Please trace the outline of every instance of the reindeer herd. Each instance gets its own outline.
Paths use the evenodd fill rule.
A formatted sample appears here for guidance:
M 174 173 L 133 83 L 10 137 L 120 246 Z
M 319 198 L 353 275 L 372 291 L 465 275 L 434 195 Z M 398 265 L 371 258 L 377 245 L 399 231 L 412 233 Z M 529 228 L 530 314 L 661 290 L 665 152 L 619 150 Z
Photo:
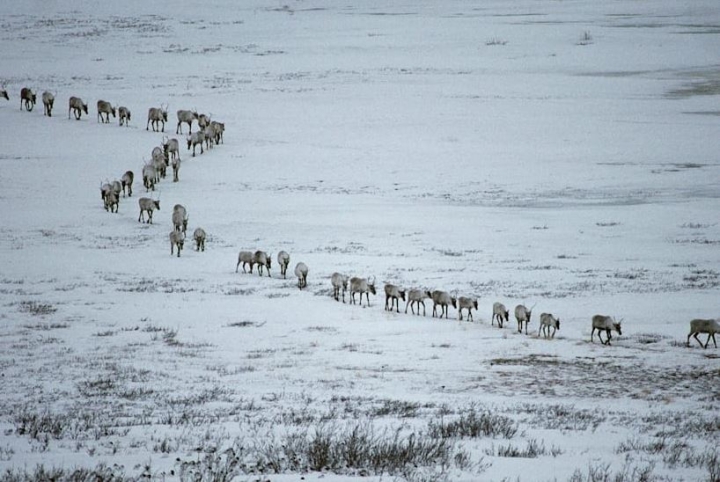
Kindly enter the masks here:
M 384 286 L 385 300 L 385 311 L 399 313 L 399 301 L 405 302 L 405 315 L 410 308 L 412 315 L 420 316 L 420 306 L 424 307 L 422 316 L 426 316 L 425 299 L 433 302 L 432 317 L 448 318 L 448 310 L 450 306 L 458 310 L 458 320 L 463 321 L 463 310 L 467 310 L 467 322 L 473 322 L 472 310 L 478 311 L 478 298 L 455 296 L 445 291 L 414 288 L 407 290 L 387 282 Z M 363 304 L 363 295 L 365 296 L 366 306 L 370 307 L 370 294 L 377 295 L 375 278 L 352 277 L 335 271 L 330 278 L 333 299 L 345 303 L 345 295 L 349 290 L 350 304 Z M 263 276 L 263 270 L 271 278 L 272 257 L 265 251 L 239 251 L 235 273 L 242 267 L 243 273 L 252 274 L 254 265 L 258 267 L 257 271 L 259 276 Z M 622 336 L 622 320 L 616 321 L 614 317 L 599 314 L 593 316 L 591 322 L 591 342 L 594 342 L 595 331 L 602 345 L 610 345 L 613 331 Z M 688 347 L 693 336 L 702 347 L 706 349 L 711 338 L 717 348 L 715 334 L 720 332 L 720 320 L 704 319 L 691 320 L 691 330 L 687 340 Z M 551 313 L 541 313 L 537 335 L 552 340 L 560 327 L 560 319 Z M 518 304 L 514 310 L 514 316 L 518 326 L 518 332 L 527 334 L 534 306 L 528 309 L 524 304 Z M 509 310 L 501 302 L 494 302 L 492 309 L 491 327 L 497 322 L 500 329 L 509 321 Z M 298 279 L 297 285 L 301 290 L 307 286 L 308 267 L 304 262 L 298 262 L 295 269 L 295 274 Z M 280 251 L 277 256 L 281 274 L 285 280 L 291 256 L 285 251 Z M 704 345 L 697 336 L 701 334 L 708 334 L 707 341 Z M 604 331 L 606 340 L 601 337 Z
M 445 291 L 415 288 L 406 290 L 389 283 L 384 285 L 385 311 L 399 311 L 399 301 L 405 302 L 405 314 L 410 309 L 412 314 L 419 316 L 421 304 L 426 317 L 425 299 L 433 302 L 432 317 L 447 318 L 450 305 L 458 311 L 458 320 L 463 321 L 463 310 L 467 310 L 467 322 L 473 322 L 472 310 L 478 311 L 478 302 L 476 298 L 454 296 Z M 195 158 L 197 145 L 201 153 L 223 142 L 225 124 L 211 120 L 210 116 L 189 110 L 177 110 L 176 134 L 182 134 L 182 124 L 188 124 L 187 147 Z M 180 144 L 177 139 L 164 136 L 161 146 L 153 148 L 150 160 L 142 167 L 142 179 L 146 192 L 155 191 L 155 185 L 166 176 L 168 164 L 173 168 L 173 182 L 179 182 L 180 158 Z M 349 290 L 351 304 L 356 304 L 356 294 L 361 307 L 365 295 L 366 305 L 370 306 L 370 294 L 376 295 L 375 278 L 350 277 L 335 271 L 330 278 L 334 300 L 345 302 L 345 294 Z M 100 188 L 104 209 L 117 214 L 120 197 L 132 197 L 133 171 L 126 171 L 119 180 L 102 182 Z M 173 228 L 169 235 L 170 254 L 180 256 L 184 245 L 189 217 L 184 206 L 175 204 L 171 217 Z M 720 332 L 720 319 L 692 319 L 686 345 L 690 346 L 690 337 L 695 338 L 702 348 L 707 348 L 711 339 L 717 349 L 715 334 Z M 247 266 L 251 275 L 255 266 L 260 277 L 265 270 L 269 278 L 273 258 L 263 250 L 239 252 L 235 272 L 242 266 L 244 274 Z M 622 336 L 621 320 L 617 322 L 613 317 L 599 314 L 592 317 L 590 342 L 593 342 L 596 330 L 601 344 L 610 345 L 613 331 Z M 125 106 L 114 107 L 109 101 L 97 100 L 97 123 L 110 123 L 110 115 L 118 120 L 120 126 L 129 126 L 132 112 Z M 146 129 L 164 133 L 168 120 L 167 105 L 148 109 Z M 541 313 L 537 335 L 551 340 L 560 328 L 560 319 L 550 313 Z M 153 224 L 153 213 L 160 210 L 160 200 L 142 196 L 138 201 L 140 211 L 138 221 Z M 533 310 L 520 303 L 513 309 L 519 332 L 527 334 Z M 501 302 L 494 302 L 492 309 L 491 327 L 497 322 L 500 329 L 509 321 L 509 310 Z M 80 97 L 71 96 L 68 102 L 68 120 L 73 113 L 76 120 L 80 120 L 83 113 L 88 115 L 88 106 Z M 33 111 L 38 96 L 31 88 L 23 87 L 20 93 L 20 110 Z M 300 261 L 293 270 L 298 280 L 297 285 L 301 290 L 307 287 L 308 266 Z M 45 116 L 51 117 L 55 99 L 55 93 L 46 90 L 41 96 Z M 196 251 L 204 251 L 207 235 L 203 228 L 197 227 L 193 233 Z M 279 251 L 277 261 L 284 280 L 291 256 L 285 251 Z M 0 98 L 10 100 L 5 83 L 0 88 Z M 708 334 L 704 345 L 697 336 L 701 334 Z M 193 122 L 199 126 L 196 132 L 192 132 Z M 605 332 L 605 341 L 600 335 Z
M 182 124 L 188 124 L 187 149 L 192 149 L 192 157 L 196 156 L 196 148 L 200 146 L 200 155 L 217 145 L 224 143 L 225 124 L 211 119 L 211 115 L 199 114 L 193 110 L 178 110 L 176 134 L 182 134 Z M 153 147 L 149 160 L 145 162 L 141 170 L 143 186 L 147 192 L 154 192 L 158 183 L 167 176 L 167 169 L 171 166 L 173 173 L 173 182 L 179 182 L 179 173 L 181 164 L 180 151 L 180 143 L 177 139 L 164 136 L 161 145 Z M 119 180 L 100 182 L 101 199 L 105 210 L 117 214 L 121 198 L 132 197 L 135 177 L 133 171 L 127 170 Z M 169 234 L 171 253 L 180 257 L 184 244 L 189 216 L 185 208 L 179 204 L 174 207 L 172 215 L 173 230 Z M 128 127 L 132 117 L 130 109 L 124 106 L 115 106 L 106 100 L 97 100 L 97 123 L 110 124 L 110 116 L 118 119 L 118 125 Z M 147 118 L 146 129 L 164 133 L 165 124 L 168 120 L 167 105 L 149 108 Z M 138 222 L 152 224 L 154 212 L 160 210 L 160 202 L 159 198 L 141 197 L 138 201 L 139 211 Z M 89 115 L 88 104 L 79 97 L 71 96 L 68 100 L 68 119 L 74 118 L 80 120 L 83 114 Z M 20 110 L 32 111 L 37 101 L 37 95 L 31 88 L 23 87 L 20 92 Z M 44 107 L 44 115 L 51 118 L 56 94 L 46 90 L 41 97 Z M 206 233 L 203 228 L 199 227 L 194 230 L 193 235 L 197 251 L 205 251 Z M 10 99 L 4 82 L 0 89 L 0 98 Z M 192 131 L 193 123 L 197 123 L 198 129 L 194 134 Z

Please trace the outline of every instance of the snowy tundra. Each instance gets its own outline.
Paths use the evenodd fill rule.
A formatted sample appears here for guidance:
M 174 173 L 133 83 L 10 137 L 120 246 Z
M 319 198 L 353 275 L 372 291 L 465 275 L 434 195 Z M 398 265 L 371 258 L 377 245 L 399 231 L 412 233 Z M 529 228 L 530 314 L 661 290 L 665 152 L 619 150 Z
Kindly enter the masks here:
M 0 479 L 35 480 L 43 469 L 64 477 L 76 471 L 105 479 L 193 480 L 200 472 L 237 480 L 365 480 L 641 480 L 712 480 L 719 472 L 720 350 L 687 343 L 689 320 L 720 317 L 720 149 L 720 68 L 720 6 L 717 1 L 410 0 L 405 2 L 304 0 L 282 2 L 217 0 L 198 8 L 172 2 L 27 2 L 4 4 L 2 18 L 3 59 L 0 80 L 10 98 L 0 100 Z M 52 91 L 59 106 L 75 95 L 91 106 L 103 98 L 142 115 L 152 107 L 203 112 L 225 123 L 224 143 L 184 162 L 182 182 L 162 179 L 149 195 L 139 184 L 143 166 L 166 134 L 131 123 L 127 128 L 18 109 L 20 90 Z M 460 321 L 452 305 L 447 319 L 384 311 L 380 296 L 365 304 L 335 303 L 330 277 L 335 272 L 426 292 L 440 290 L 478 298 L 472 322 Z M 155 210 L 153 224 L 137 222 L 139 196 L 188 207 L 190 233 L 201 225 L 206 233 L 205 251 L 186 249 L 180 258 L 167 252 L 172 212 Z M 234 272 L 239 249 L 283 251 L 312 269 L 305 290 L 273 270 L 270 278 Z M 527 334 L 490 325 L 495 301 L 510 307 L 524 304 L 562 319 L 562 330 L 551 340 L 538 335 L 534 318 Z M 97 184 L 119 179 L 127 171 L 135 172 L 137 196 L 119 198 L 118 213 L 109 214 L 97 199 Z M 624 321 L 610 346 L 590 342 L 592 316 L 600 312 Z

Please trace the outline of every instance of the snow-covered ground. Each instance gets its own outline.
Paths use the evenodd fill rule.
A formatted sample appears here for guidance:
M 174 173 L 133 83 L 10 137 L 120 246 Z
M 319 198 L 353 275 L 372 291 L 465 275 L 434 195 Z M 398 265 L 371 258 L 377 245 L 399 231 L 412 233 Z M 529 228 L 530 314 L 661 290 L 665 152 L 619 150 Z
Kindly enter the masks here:
M 363 1 L 347 4 L 324 0 L 183 2 L 44 2 L 36 0 L 4 5 L 0 20 L 3 51 L 0 73 L 11 99 L 0 99 L 0 464 L 4 477 L 38 477 L 39 466 L 67 473 L 76 468 L 172 481 L 201 470 L 247 480 L 503 480 L 707 480 L 719 477 L 720 350 L 685 344 L 691 318 L 716 318 L 720 312 L 719 187 L 720 4 L 715 1 Z M 177 109 L 194 109 L 226 124 L 225 143 L 192 158 L 183 144 L 180 182 L 163 179 L 153 196 L 161 201 L 153 224 L 138 223 L 141 167 L 164 136 L 186 138 L 175 134 Z M 479 298 L 473 322 L 432 318 L 430 301 L 426 317 L 384 312 L 384 282 Z M 334 271 L 377 279 L 378 294 L 362 307 L 333 301 L 329 278 Z M 188 208 L 190 233 L 199 225 L 208 232 L 207 251 L 196 253 L 189 238 L 181 257 L 170 256 L 171 211 L 176 202 Z M 121 199 L 117 215 L 104 211 L 98 186 L 130 170 L 136 174 L 133 197 Z M 234 272 L 240 249 L 272 252 L 272 278 Z M 591 316 L 600 313 L 622 319 L 622 333 L 608 346 L 590 342 Z M 45 118 L 41 101 L 31 113 L 18 108 L 21 87 L 56 94 L 54 116 Z M 130 128 L 95 122 L 99 98 L 132 110 Z M 169 105 L 165 134 L 145 130 L 147 109 Z M 552 341 L 536 336 L 541 312 L 558 315 L 562 326 Z M 520 302 L 534 308 L 528 334 L 519 333 L 511 311 Z M 77 122 L 65 115 L 69 96 L 87 101 L 90 113 Z M 509 307 L 512 320 L 501 329 L 490 323 L 495 300 Z M 300 260 L 310 267 L 308 288 L 298 291 L 292 269 Z M 283 248 L 292 256 L 287 280 L 280 276 L 274 256 Z M 363 457 L 335 453 L 353 441 L 367 449 Z M 319 459 L 323 439 L 336 452 Z

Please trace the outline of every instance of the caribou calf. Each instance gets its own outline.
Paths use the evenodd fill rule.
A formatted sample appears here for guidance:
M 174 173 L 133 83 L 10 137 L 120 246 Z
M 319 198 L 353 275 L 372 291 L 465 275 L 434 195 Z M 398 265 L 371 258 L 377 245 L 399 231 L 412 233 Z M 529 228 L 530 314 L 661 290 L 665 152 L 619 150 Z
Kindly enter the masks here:
M 36 94 L 29 88 L 25 87 L 21 89 L 20 100 L 20 111 L 24 106 L 27 111 L 32 111 L 36 103 Z
M 42 100 L 44 107 L 44 115 L 51 117 L 52 115 L 52 111 L 54 104 L 55 97 L 51 92 L 45 91 L 42 95 Z
M 715 336 L 716 333 L 720 333 L 720 321 L 716 319 L 693 319 L 690 323 L 690 332 L 687 338 L 687 346 L 690 346 L 690 337 L 693 336 L 700 345 L 706 350 L 711 337 L 713 341 L 716 349 L 717 347 Z M 704 346 L 697 336 L 701 333 L 705 333 L 709 335 Z
M 406 291 L 402 290 L 398 287 L 394 285 L 390 284 L 385 284 L 384 289 L 386 298 L 385 299 L 385 311 L 392 311 L 392 307 L 395 306 L 396 308 L 396 312 L 399 313 L 399 299 L 406 300 Z
M 110 104 L 112 103 L 102 100 L 97 100 L 97 119 L 98 123 L 109 123 L 109 117 L 111 113 L 114 119 L 116 117 L 116 109 Z
M 611 335 L 611 330 L 617 331 L 618 335 L 622 335 L 621 328 L 622 319 L 620 322 L 615 322 L 614 318 L 598 314 L 592 317 L 592 322 L 591 341 L 592 343 L 595 330 L 598 330 L 598 337 L 603 345 L 610 345 Z M 602 330 L 606 332 L 607 339 L 603 342 L 601 335 Z
M 155 209 L 160 210 L 160 201 L 151 199 L 151 198 L 144 197 L 137 200 L 140 208 L 140 214 L 137 222 L 145 222 L 144 213 L 147 212 L 148 218 L 146 223 L 152 224 L 153 212 Z
M 71 96 L 69 100 L 68 119 L 70 119 L 71 112 L 74 113 L 76 120 L 80 120 L 83 111 L 88 116 L 88 107 L 79 97 Z

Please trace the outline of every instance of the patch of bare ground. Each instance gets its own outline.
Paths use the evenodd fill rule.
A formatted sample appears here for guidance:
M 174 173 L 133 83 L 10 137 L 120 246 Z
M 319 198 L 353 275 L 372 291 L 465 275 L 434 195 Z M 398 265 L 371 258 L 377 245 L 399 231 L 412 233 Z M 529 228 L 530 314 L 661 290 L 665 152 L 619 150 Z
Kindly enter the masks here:
M 705 402 L 716 402 L 720 400 L 720 386 L 717 382 L 720 370 L 717 366 L 689 366 L 663 367 L 646 364 L 639 360 L 621 364 L 609 361 L 586 358 L 572 360 L 542 355 L 531 355 L 520 358 L 496 358 L 490 361 L 487 374 L 468 380 L 470 387 L 490 393 L 512 396 L 532 396 L 587 398 L 627 398 L 660 402 L 681 399 L 695 400 Z

